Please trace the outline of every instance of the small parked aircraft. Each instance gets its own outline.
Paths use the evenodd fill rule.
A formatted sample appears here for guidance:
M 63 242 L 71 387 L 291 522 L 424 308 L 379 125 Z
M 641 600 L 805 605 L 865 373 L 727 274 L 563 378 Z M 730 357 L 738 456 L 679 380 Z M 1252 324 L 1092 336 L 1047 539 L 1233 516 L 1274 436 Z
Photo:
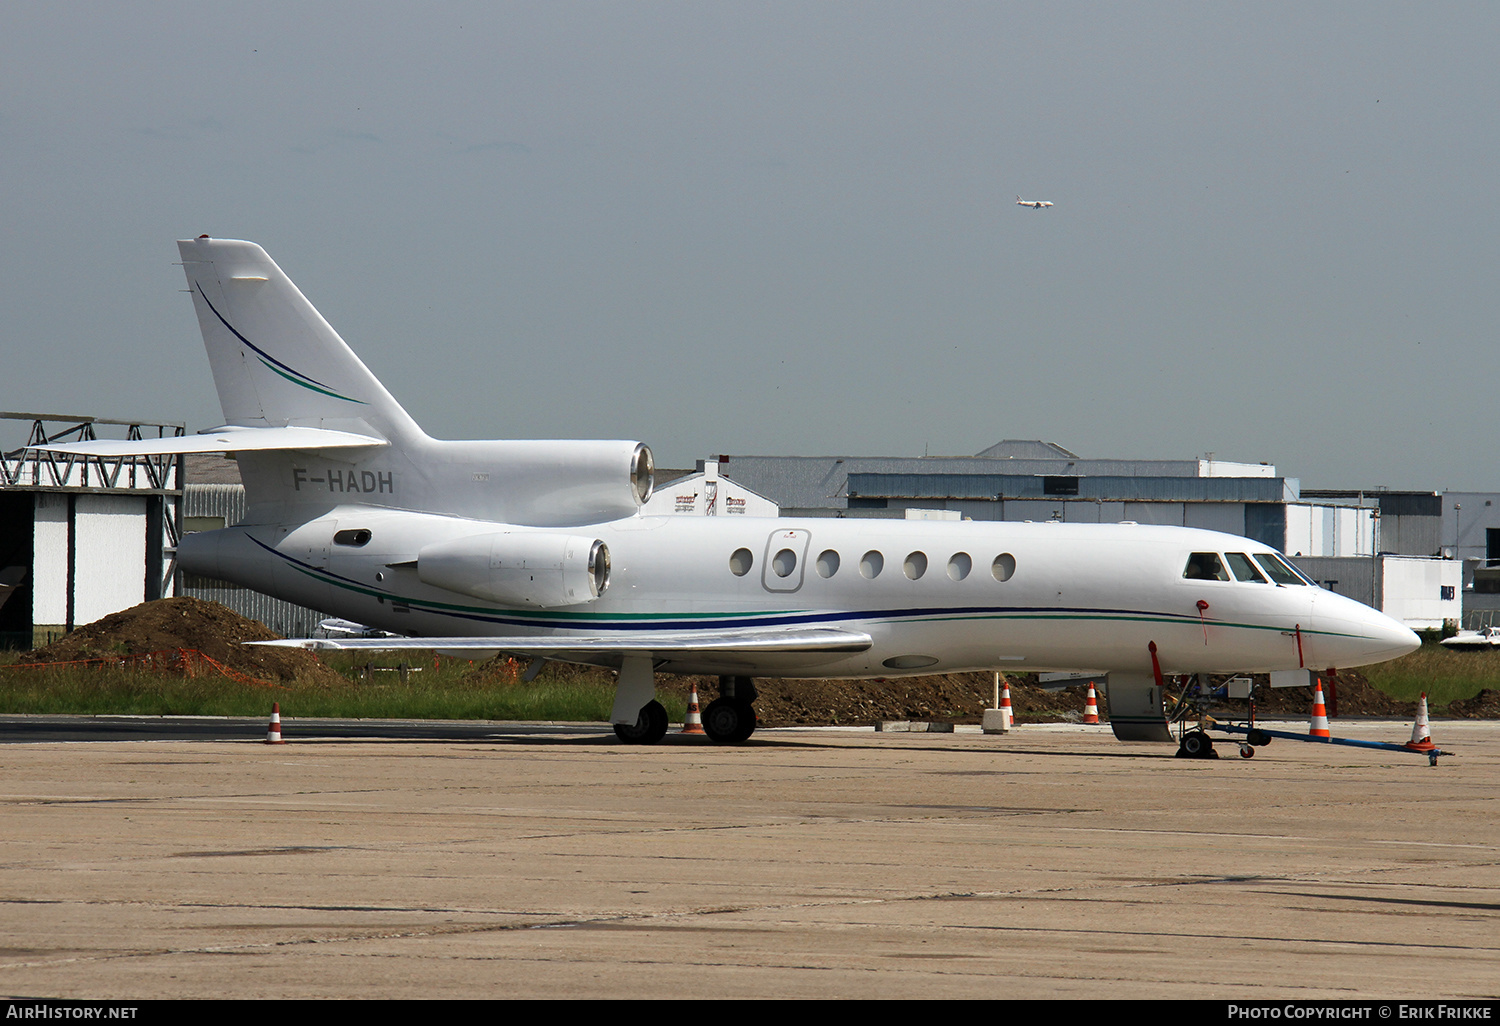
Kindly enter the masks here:
M 721 694 L 704 712 L 704 729 L 718 742 L 745 740 L 754 729 L 755 678 L 866 678 L 976 670 L 1105 672 L 1114 732 L 1125 739 L 1173 741 L 1162 705 L 1168 676 L 1358 666 L 1397 657 L 1418 647 L 1414 632 L 1369 607 L 1320 589 L 1265 544 L 1204 530 L 1144 525 L 646 516 L 639 512 L 654 486 L 652 452 L 638 441 L 443 441 L 425 434 L 260 246 L 204 236 L 178 244 L 226 422 L 195 436 L 137 441 L 95 441 L 45 447 L 88 456 L 198 452 L 235 452 L 246 490 L 247 512 L 239 525 L 184 536 L 176 553 L 181 570 L 241 585 L 400 636 L 282 641 L 312 649 L 433 649 L 475 657 L 501 653 L 618 669 L 612 721 L 625 742 L 654 743 L 667 731 L 667 714 L 654 697 L 656 672 L 718 675 Z

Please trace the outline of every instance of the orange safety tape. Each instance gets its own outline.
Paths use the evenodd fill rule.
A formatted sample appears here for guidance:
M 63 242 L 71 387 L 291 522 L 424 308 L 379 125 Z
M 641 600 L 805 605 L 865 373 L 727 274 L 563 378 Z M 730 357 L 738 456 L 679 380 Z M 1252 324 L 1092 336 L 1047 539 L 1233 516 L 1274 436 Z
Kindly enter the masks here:
M 116 667 L 127 667 L 165 672 L 180 671 L 186 676 L 196 676 L 195 660 L 206 664 L 223 676 L 240 684 L 262 687 L 272 687 L 286 689 L 285 685 L 257 679 L 230 667 L 197 650 L 185 649 L 172 649 L 155 651 L 136 655 L 107 657 L 46 663 L 14 663 L 8 668 L 21 669 L 41 669 L 71 666 Z

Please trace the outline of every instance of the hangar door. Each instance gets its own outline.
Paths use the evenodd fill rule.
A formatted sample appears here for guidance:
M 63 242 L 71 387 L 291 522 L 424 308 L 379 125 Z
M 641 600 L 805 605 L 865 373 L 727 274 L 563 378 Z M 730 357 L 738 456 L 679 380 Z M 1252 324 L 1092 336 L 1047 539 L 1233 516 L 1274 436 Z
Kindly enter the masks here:
M 32 645 L 32 597 L 30 573 L 33 560 L 33 501 L 30 492 L 0 492 L 0 647 L 29 649 Z

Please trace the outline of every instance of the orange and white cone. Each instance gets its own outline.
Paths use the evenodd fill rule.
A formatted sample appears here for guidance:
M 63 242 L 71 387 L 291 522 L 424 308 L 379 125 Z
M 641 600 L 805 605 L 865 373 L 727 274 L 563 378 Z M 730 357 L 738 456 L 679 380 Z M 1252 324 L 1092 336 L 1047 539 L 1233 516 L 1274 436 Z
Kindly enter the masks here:
M 279 702 L 273 704 L 273 709 L 268 728 L 268 732 L 265 744 L 284 744 L 281 734 L 279 707 Z
M 1322 686 L 1321 679 L 1315 678 L 1311 722 L 1309 734 L 1314 737 L 1331 737 Z
M 698 693 L 694 684 L 691 689 L 690 698 L 683 729 L 681 733 L 687 735 L 707 735 L 702 725 Z
M 1094 684 L 1090 680 L 1088 687 L 1082 722 L 1086 724 L 1096 724 L 1100 723 Z
M 1008 680 L 1006 680 L 1003 686 L 1002 696 L 1000 705 L 1002 732 L 1008 732 L 1012 727 L 1014 723 L 1013 710 Z
M 1410 742 L 1405 746 L 1410 749 L 1422 751 L 1429 751 L 1436 747 L 1431 740 L 1426 696 L 1424 691 L 1420 698 L 1415 721 Z

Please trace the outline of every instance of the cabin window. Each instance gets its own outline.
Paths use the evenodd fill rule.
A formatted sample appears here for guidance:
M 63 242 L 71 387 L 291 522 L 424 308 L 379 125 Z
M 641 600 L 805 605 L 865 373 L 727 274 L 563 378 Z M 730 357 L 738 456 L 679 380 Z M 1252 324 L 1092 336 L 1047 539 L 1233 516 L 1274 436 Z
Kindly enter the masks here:
M 947 571 L 949 578 L 955 582 L 964 580 L 972 570 L 972 559 L 967 553 L 959 552 L 949 558 Z
M 1230 552 L 1225 554 L 1226 560 L 1236 580 L 1243 582 L 1267 583 L 1266 579 L 1245 553 Z
M 353 529 L 349 530 L 342 530 L 335 533 L 334 540 L 335 544 L 358 547 L 366 545 L 371 540 L 372 534 L 369 529 Z
M 1003 553 L 994 558 L 992 565 L 991 572 L 996 581 L 1003 583 L 1012 578 L 1016 568 L 1016 562 L 1014 556 L 1009 553 Z
M 1293 585 L 1298 586 L 1307 585 L 1311 583 L 1277 555 L 1268 552 L 1254 554 L 1253 558 L 1271 579 L 1275 583 L 1282 585 Z
M 861 576 L 872 580 L 878 577 L 882 571 L 884 562 L 882 554 L 872 549 L 862 557 L 860 565 Z
M 743 577 L 749 572 L 753 565 L 753 556 L 749 548 L 738 548 L 731 556 L 729 560 L 729 568 L 735 576 Z
M 918 580 L 925 574 L 928 564 L 928 560 L 925 554 L 919 551 L 914 551 L 907 556 L 903 565 L 903 571 L 906 577 L 912 580 Z
M 830 578 L 836 574 L 840 565 L 840 558 L 837 552 L 830 549 L 823 552 L 817 557 L 816 568 L 819 575 L 824 578 Z
M 778 577 L 785 578 L 791 575 L 796 568 L 797 560 L 796 554 L 792 549 L 784 548 L 776 553 L 772 560 L 772 568 Z
M 1208 553 L 1192 553 L 1189 557 L 1183 574 L 1183 578 L 1198 580 L 1212 580 L 1229 581 L 1230 577 L 1218 553 L 1206 552 Z

